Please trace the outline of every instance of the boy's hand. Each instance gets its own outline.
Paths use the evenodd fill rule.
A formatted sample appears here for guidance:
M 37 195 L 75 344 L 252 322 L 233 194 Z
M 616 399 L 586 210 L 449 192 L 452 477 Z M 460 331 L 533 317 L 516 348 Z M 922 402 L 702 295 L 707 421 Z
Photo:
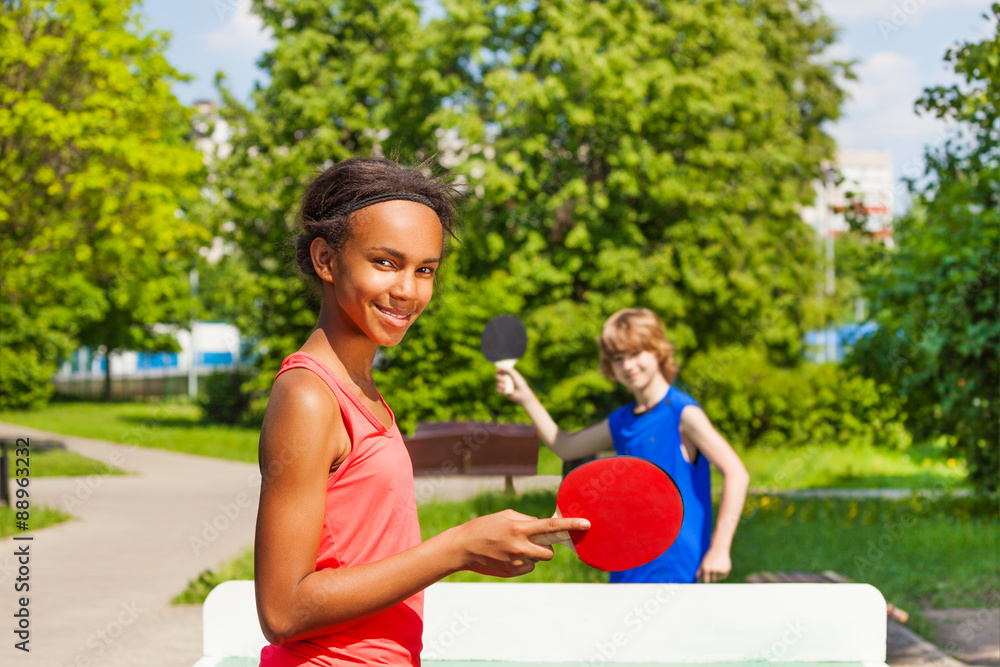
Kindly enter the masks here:
M 523 405 L 533 394 L 525 379 L 516 369 L 509 369 L 497 368 L 496 377 L 496 387 L 497 391 L 503 394 L 519 405 Z M 514 388 L 510 393 L 504 393 L 505 385 L 504 377 L 509 377 L 513 384 Z
M 726 549 L 711 547 L 706 553 L 697 572 L 696 576 L 699 583 L 715 583 L 720 582 L 727 577 L 732 569 L 730 555 Z

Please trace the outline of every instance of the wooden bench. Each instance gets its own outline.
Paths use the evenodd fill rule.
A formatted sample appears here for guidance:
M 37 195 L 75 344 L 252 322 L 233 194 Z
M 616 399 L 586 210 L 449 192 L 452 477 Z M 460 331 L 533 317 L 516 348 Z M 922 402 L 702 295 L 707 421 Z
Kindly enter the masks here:
M 513 491 L 513 475 L 536 475 L 538 467 L 539 440 L 533 426 L 521 424 L 503 424 L 469 421 L 419 423 L 414 434 L 404 438 L 416 476 L 481 475 L 504 475 L 508 491 Z
M 494 666 L 554 663 L 591 665 L 618 664 L 670 665 L 711 662 L 794 663 L 819 667 L 885 667 L 886 633 L 885 600 L 877 590 L 867 584 L 776 584 L 768 586 L 742 584 L 682 585 L 636 584 L 624 585 L 584 584 L 438 583 L 426 589 L 422 661 L 424 666 L 456 667 L 478 661 L 490 661 Z M 204 605 L 204 655 L 194 667 L 254 667 L 265 642 L 257 621 L 252 580 L 224 582 L 211 592 Z

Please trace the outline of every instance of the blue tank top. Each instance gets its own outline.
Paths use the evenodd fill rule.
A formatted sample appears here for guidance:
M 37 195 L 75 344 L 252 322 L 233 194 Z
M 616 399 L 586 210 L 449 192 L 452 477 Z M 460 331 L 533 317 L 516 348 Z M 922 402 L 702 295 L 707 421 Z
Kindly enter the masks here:
M 643 566 L 630 570 L 610 573 L 611 583 L 695 583 L 697 570 L 710 544 L 712 525 L 712 509 L 710 463 L 700 452 L 693 464 L 686 460 L 681 451 L 680 417 L 685 406 L 699 406 L 693 398 L 671 386 L 663 400 L 649 411 L 638 415 L 634 414 L 635 402 L 611 412 L 608 421 L 617 454 L 634 456 L 654 462 L 665 470 L 677 484 L 684 503 L 684 518 L 680 532 L 674 544 L 662 556 Z

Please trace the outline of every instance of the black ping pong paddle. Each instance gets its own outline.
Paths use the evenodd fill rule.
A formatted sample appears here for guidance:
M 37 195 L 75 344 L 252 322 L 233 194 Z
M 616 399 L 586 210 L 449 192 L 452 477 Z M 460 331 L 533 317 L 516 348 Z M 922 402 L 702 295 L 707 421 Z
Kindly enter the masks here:
M 525 354 L 527 342 L 526 331 L 523 321 L 513 315 L 506 314 L 496 316 L 489 321 L 484 329 L 481 339 L 481 350 L 485 357 L 499 368 L 512 369 L 516 363 Z M 513 379 L 505 376 L 503 394 L 510 394 L 514 389 Z

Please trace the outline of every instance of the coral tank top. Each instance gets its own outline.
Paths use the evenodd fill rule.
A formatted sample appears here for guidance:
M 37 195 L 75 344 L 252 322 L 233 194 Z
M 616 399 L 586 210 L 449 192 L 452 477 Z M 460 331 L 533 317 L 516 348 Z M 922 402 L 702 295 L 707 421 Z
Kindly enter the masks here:
M 325 511 L 315 569 L 350 567 L 374 562 L 395 555 L 420 543 L 412 465 L 393 414 L 386 404 L 392 420 L 387 428 L 331 370 L 308 353 L 298 352 L 286 357 L 277 375 L 293 368 L 307 368 L 323 379 L 336 397 L 351 441 L 351 452 L 327 482 Z M 328 633 L 280 645 L 266 645 L 261 652 L 260 667 L 289 667 L 307 665 L 335 666 L 365 664 L 419 666 L 423 623 L 423 591 L 368 619 L 345 623 Z

